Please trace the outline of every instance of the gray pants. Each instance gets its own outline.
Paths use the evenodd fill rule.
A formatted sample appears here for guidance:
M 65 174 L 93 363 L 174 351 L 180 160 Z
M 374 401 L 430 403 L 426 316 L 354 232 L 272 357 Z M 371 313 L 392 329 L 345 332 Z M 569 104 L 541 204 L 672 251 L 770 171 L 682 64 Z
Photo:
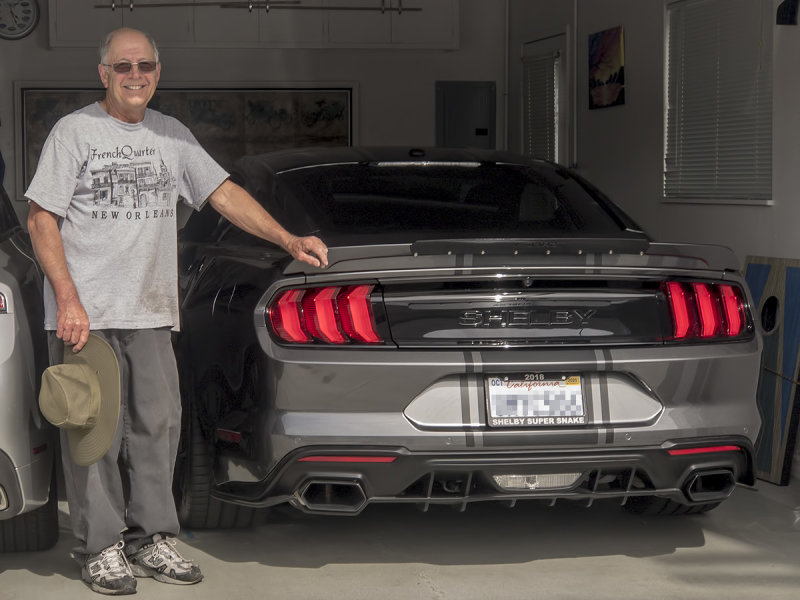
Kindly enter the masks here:
M 121 412 L 116 436 L 108 453 L 96 463 L 86 467 L 78 466 L 71 460 L 65 434 L 61 437 L 62 457 L 67 495 L 73 532 L 81 545 L 75 549 L 78 554 L 94 554 L 121 540 L 134 547 L 156 534 L 178 535 L 179 525 L 171 488 L 172 478 L 180 432 L 181 409 L 177 368 L 168 328 L 133 330 L 98 330 L 92 332 L 109 342 L 118 358 L 121 372 Z M 56 337 L 55 332 L 48 332 L 51 363 L 60 363 L 65 349 L 63 342 Z

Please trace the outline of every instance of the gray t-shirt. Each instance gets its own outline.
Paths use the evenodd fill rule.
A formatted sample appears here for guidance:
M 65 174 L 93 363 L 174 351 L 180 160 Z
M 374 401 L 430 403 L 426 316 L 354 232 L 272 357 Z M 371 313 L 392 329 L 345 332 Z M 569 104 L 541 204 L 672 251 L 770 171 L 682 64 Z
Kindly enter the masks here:
M 64 117 L 56 124 L 45 142 L 35 175 L 24 196 L 58 216 L 67 264 L 93 329 L 136 329 L 168 326 L 178 329 L 176 204 L 179 198 L 197 211 L 211 194 L 229 174 L 206 153 L 188 129 L 175 119 L 148 108 L 142 122 L 134 124 L 122 122 L 108 115 L 99 104 L 95 103 Z M 45 281 L 45 330 L 57 329 L 57 307 L 52 287 Z

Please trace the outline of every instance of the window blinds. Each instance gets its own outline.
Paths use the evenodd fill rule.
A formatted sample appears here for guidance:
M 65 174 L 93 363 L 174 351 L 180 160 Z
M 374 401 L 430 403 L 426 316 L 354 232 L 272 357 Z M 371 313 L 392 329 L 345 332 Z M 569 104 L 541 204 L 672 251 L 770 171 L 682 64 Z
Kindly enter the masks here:
M 703 202 L 764 203 L 771 201 L 772 173 L 772 79 L 771 70 L 772 40 L 770 16 L 771 2 L 762 0 L 684 0 L 667 6 L 666 123 L 664 169 L 664 195 L 666 200 Z
M 542 55 L 523 57 L 523 152 L 529 156 L 558 161 L 559 101 L 559 87 L 560 53 L 553 52 Z

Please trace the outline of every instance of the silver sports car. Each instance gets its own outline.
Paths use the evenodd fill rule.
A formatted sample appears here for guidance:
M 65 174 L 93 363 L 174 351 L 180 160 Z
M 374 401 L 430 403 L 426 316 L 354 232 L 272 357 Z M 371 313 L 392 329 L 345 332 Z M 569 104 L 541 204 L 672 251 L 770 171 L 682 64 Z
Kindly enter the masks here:
M 581 500 L 612 499 L 636 512 L 691 513 L 708 511 L 730 495 L 736 484 L 754 484 L 753 449 L 761 425 L 756 400 L 762 344 L 750 310 L 751 300 L 733 252 L 721 247 L 656 243 L 606 197 L 575 173 L 558 165 L 501 152 L 408 148 L 322 148 L 279 152 L 241 159 L 232 175 L 292 232 L 318 235 L 330 246 L 329 268 L 315 269 L 240 231 L 207 209 L 190 218 L 181 236 L 182 333 L 176 338 L 185 408 L 183 441 L 175 479 L 176 496 L 183 523 L 196 528 L 249 523 L 256 508 L 285 503 L 312 513 L 357 514 L 370 503 L 395 502 L 463 507 L 476 501 Z

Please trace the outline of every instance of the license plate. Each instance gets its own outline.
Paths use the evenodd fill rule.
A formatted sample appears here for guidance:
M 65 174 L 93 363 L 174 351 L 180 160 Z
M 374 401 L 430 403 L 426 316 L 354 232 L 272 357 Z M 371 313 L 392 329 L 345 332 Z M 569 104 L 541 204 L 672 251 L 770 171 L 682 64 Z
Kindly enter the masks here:
M 520 376 L 495 376 L 487 378 L 488 388 L 488 424 L 492 427 L 528 427 L 584 425 L 586 421 L 582 396 L 581 377 L 577 375 L 558 375 L 538 373 L 531 373 Z

